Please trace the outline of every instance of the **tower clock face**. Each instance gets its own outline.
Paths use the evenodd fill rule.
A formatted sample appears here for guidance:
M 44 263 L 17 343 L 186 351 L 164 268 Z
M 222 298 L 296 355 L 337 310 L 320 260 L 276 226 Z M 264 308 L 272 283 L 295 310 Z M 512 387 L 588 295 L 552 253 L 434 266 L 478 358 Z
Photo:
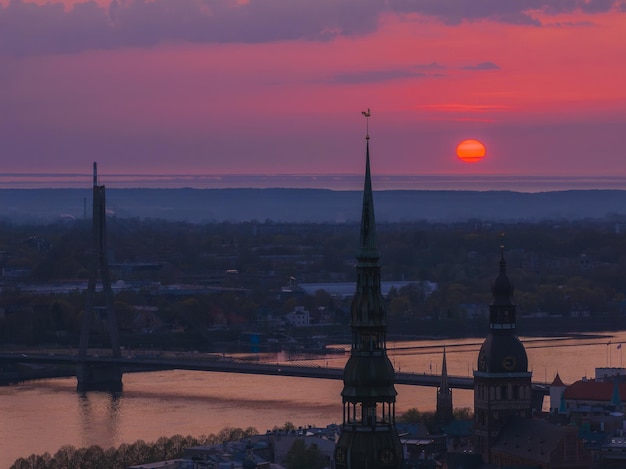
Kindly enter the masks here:
M 509 371 L 514 370 L 516 365 L 516 361 L 515 357 L 514 357 L 510 355 L 504 357 L 502 364 L 505 369 Z

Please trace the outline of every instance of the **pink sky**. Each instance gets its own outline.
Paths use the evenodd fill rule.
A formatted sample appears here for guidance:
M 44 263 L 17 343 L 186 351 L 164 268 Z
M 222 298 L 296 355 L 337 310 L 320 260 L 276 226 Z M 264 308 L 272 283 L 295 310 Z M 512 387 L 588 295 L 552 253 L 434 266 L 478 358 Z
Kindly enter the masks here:
M 88 173 L 94 160 L 105 174 L 353 174 L 362 172 L 365 124 L 361 111 L 372 108 L 370 127 L 373 171 L 378 175 L 483 174 L 554 176 L 626 175 L 626 85 L 626 1 L 598 0 L 482 0 L 470 3 L 453 0 L 389 0 L 124 0 L 95 2 L 0 0 L 0 173 Z M 454 152 L 458 142 L 467 138 L 482 140 L 488 150 L 485 159 L 473 165 L 459 161 Z

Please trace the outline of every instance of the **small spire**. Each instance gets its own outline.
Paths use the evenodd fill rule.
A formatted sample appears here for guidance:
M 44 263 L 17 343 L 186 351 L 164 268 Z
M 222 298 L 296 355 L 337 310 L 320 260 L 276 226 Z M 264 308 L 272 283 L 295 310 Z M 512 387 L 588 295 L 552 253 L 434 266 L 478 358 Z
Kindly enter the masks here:
M 446 351 L 446 347 L 444 343 L 443 350 L 443 359 L 442 364 L 441 381 L 440 386 L 441 390 L 447 392 L 449 389 L 448 379 L 447 368 Z
M 93 162 L 93 185 L 94 187 L 98 185 L 97 182 L 97 162 Z
M 506 263 L 504 253 L 504 244 L 502 240 L 500 246 L 501 256 L 499 263 L 499 272 L 492 287 L 492 292 L 494 301 L 491 305 L 508 306 L 512 305 L 513 286 L 508 278 L 506 271 Z M 507 323 L 514 322 L 513 318 L 509 316 L 506 321 Z M 491 319 L 494 321 L 500 321 L 498 314 Z M 501 240 L 505 235 L 501 234 Z
M 437 396 L 436 417 L 440 424 L 447 424 L 453 420 L 453 414 L 452 391 L 449 385 L 447 372 L 446 349 L 444 344 L 443 351 L 443 358 L 440 384 L 437 390 Z
M 561 379 L 559 375 L 558 370 L 557 372 L 554 379 L 550 385 L 550 386 L 555 387 L 565 387 L 565 385 Z

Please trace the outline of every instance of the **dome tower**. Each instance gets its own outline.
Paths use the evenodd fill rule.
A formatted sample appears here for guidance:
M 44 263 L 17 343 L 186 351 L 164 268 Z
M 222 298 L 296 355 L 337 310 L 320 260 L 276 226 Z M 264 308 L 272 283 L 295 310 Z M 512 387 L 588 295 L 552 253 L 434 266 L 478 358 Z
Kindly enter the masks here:
M 516 334 L 516 306 L 512 301 L 514 288 L 506 273 L 506 262 L 504 256 L 504 246 L 501 245 L 501 253 L 499 273 L 492 287 L 493 301 L 489 308 L 489 329 L 488 334 L 479 351 L 477 369 L 474 373 L 475 448 L 476 452 L 483 455 L 485 461 L 490 463 L 490 448 L 502 428 L 510 417 L 515 416 L 530 417 L 532 396 L 531 381 L 532 373 L 528 371 L 528 358 L 524 347 Z

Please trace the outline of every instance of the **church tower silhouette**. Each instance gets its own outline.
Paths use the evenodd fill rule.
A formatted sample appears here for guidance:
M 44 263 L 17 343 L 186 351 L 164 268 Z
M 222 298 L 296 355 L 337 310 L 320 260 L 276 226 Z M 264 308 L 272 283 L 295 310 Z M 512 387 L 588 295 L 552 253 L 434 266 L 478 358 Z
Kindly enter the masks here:
M 504 256 L 504 246 L 501 245 L 500 269 L 492 287 L 493 301 L 489 308 L 489 329 L 488 334 L 479 352 L 477 369 L 474 373 L 474 415 L 475 453 L 482 454 L 484 461 L 489 463 L 491 459 L 490 450 L 491 446 L 506 423 L 512 416 L 530 417 L 532 397 L 531 378 L 532 373 L 528 371 L 528 358 L 524 347 L 516 334 L 516 305 L 512 303 L 513 287 L 506 273 L 506 262 Z
M 394 386 L 395 376 L 393 366 L 386 353 L 386 338 L 387 322 L 385 306 L 380 286 L 381 278 L 379 256 L 376 244 L 374 211 L 370 169 L 369 132 L 366 137 L 366 162 L 359 249 L 357 256 L 357 284 L 351 307 L 351 329 L 352 337 L 351 354 L 344 368 L 342 397 L 343 405 L 343 421 L 341 433 L 335 449 L 335 469 L 400 469 L 403 464 L 403 453 L 395 422 L 395 403 L 397 393 Z M 364 115 L 369 118 L 369 110 Z

